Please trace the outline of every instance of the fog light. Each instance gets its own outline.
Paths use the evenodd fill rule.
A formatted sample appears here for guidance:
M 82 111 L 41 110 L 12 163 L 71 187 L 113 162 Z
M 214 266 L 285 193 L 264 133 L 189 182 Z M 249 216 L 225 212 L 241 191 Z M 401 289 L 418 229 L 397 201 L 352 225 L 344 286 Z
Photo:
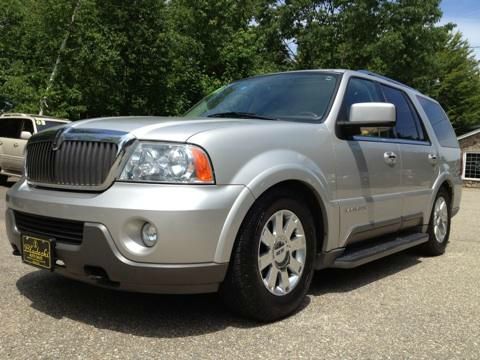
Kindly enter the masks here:
M 145 223 L 142 228 L 142 240 L 147 247 L 153 247 L 156 243 L 158 239 L 157 229 L 156 228 L 153 224 L 149 223 Z

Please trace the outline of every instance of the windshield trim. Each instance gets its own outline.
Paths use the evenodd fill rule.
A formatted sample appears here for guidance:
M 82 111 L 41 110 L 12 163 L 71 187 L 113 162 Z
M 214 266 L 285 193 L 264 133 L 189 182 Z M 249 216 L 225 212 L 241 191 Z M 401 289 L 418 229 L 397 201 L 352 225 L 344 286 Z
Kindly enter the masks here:
M 319 124 L 324 122 L 329 116 L 338 93 L 339 88 L 343 78 L 344 74 L 343 72 L 328 71 L 318 70 L 301 70 L 297 71 L 293 71 L 274 73 L 259 75 L 246 78 L 234 81 L 220 88 L 222 89 L 228 86 L 243 82 L 249 80 L 258 78 L 271 77 L 279 75 L 292 74 L 307 74 L 316 75 L 314 74 L 330 75 L 334 76 L 336 80 L 336 83 L 329 102 L 326 108 L 323 116 L 316 119 L 298 119 L 278 118 L 279 121 L 283 121 L 301 123 L 306 123 Z M 187 119 L 186 115 L 193 109 L 202 102 L 206 98 L 203 98 L 191 107 L 181 116 Z M 200 118 L 206 118 L 208 117 L 201 116 Z

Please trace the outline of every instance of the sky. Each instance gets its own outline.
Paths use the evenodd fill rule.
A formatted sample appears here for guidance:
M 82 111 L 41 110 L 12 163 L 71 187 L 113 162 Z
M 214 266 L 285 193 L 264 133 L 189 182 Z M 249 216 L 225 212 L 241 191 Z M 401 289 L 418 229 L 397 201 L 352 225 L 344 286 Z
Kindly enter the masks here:
M 474 49 L 477 59 L 480 60 L 480 0 L 442 0 L 441 7 L 443 11 L 443 16 L 442 23 L 446 23 L 451 22 L 457 24 L 457 28 L 469 42 L 471 47 L 478 47 Z

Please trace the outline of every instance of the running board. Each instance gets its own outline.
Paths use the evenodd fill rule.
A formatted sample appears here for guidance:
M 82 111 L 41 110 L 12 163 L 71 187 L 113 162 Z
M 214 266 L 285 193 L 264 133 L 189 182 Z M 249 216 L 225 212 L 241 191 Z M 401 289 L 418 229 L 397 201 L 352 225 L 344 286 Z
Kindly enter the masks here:
M 371 245 L 349 250 L 348 247 L 340 257 L 336 258 L 331 267 L 347 269 L 356 267 L 384 257 L 407 249 L 421 244 L 427 242 L 429 238 L 428 234 L 422 233 L 415 233 L 403 236 L 395 235 L 383 238 Z
M 22 177 L 22 173 L 18 173 L 9 171 L 6 171 L 2 169 L 1 171 L 0 169 L 0 175 L 2 175 L 10 177 Z

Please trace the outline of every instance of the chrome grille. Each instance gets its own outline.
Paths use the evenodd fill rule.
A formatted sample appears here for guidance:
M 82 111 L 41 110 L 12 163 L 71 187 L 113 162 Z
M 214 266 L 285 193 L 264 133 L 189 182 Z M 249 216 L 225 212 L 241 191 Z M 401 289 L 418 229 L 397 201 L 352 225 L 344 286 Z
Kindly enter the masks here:
M 116 159 L 118 148 L 117 144 L 109 142 L 89 141 L 68 140 L 63 142 L 58 150 L 54 151 L 52 141 L 31 142 L 27 146 L 26 167 L 28 180 L 40 184 L 51 184 L 73 186 L 98 186 L 104 184 Z

